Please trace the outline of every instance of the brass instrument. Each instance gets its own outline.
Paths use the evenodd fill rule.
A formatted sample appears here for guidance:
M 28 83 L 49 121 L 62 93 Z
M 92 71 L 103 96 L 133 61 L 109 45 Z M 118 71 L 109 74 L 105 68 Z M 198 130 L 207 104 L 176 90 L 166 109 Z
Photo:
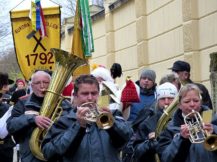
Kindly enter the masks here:
M 103 89 L 102 87 L 101 93 L 98 99 L 97 103 L 92 102 L 88 102 L 81 105 L 80 107 L 88 107 L 89 109 L 89 110 L 85 115 L 85 120 L 89 123 L 96 123 L 99 128 L 102 129 L 109 129 L 114 123 L 114 119 L 112 113 L 106 112 L 102 112 L 101 113 L 100 108 L 105 107 L 109 107 L 110 99 L 111 101 L 111 97 L 112 91 L 111 93 L 110 88 L 103 84 Z
M 111 113 L 107 112 L 100 112 L 99 107 L 96 103 L 92 102 L 88 102 L 83 104 L 79 107 L 88 107 L 89 109 L 89 111 L 85 114 L 85 118 L 84 119 L 89 123 L 96 123 L 99 128 L 102 129 L 108 129 L 112 126 L 114 122 L 113 115 Z
M 177 110 L 177 106 L 179 101 L 177 100 L 179 100 L 179 96 L 177 95 L 169 106 L 166 107 L 163 111 L 163 113 L 158 121 L 157 126 L 155 131 L 156 135 L 156 137 L 158 137 L 163 129 L 167 126 L 167 124 L 171 118 L 172 114 Z
M 192 112 L 188 114 L 184 117 L 184 123 L 188 125 L 189 131 L 190 136 L 189 139 L 191 142 L 192 143 L 203 143 L 206 150 L 210 151 L 214 151 L 217 150 L 217 135 L 212 135 L 208 133 L 208 132 L 203 129 L 203 125 L 204 121 L 199 112 L 192 110 Z M 212 115 L 212 110 L 208 110 L 203 112 L 210 117 L 210 120 Z
M 159 137 L 159 136 L 162 131 L 163 130 L 164 130 L 167 125 L 173 114 L 177 109 L 177 106 L 179 102 L 179 97 L 177 94 L 176 96 L 170 105 L 166 107 L 163 111 L 163 113 L 157 123 L 157 126 L 155 131 L 156 137 L 156 138 Z M 160 162 L 160 160 L 158 154 L 155 154 L 155 160 L 156 162 Z
M 62 92 L 67 82 L 67 81 L 72 74 L 75 69 L 82 65 L 86 64 L 86 61 L 78 57 L 60 49 L 58 49 L 52 48 L 51 51 L 54 55 L 56 60 L 55 69 L 52 75 L 52 78 L 45 96 L 44 99 L 42 106 L 40 110 L 40 115 L 45 116 L 54 120 L 61 112 L 61 110 L 59 110 L 61 102 L 62 102 L 61 95 Z M 35 128 L 31 136 L 29 143 L 32 154 L 38 159 L 46 161 L 41 151 L 41 144 L 44 137 L 47 131 L 41 129 L 37 127 L 38 128 Z

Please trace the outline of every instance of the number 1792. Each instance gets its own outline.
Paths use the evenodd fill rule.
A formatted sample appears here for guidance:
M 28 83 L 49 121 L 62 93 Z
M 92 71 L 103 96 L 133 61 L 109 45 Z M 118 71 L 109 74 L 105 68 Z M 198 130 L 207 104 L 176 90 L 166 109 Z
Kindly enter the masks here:
M 41 62 L 39 63 L 43 65 L 46 64 L 52 64 L 55 62 L 51 59 L 53 58 L 53 54 L 50 52 L 46 53 L 48 54 L 41 52 L 43 53 L 39 53 L 29 54 L 24 57 L 28 60 L 27 61 L 28 66 L 35 65 L 36 65 L 36 62 L 39 61 Z

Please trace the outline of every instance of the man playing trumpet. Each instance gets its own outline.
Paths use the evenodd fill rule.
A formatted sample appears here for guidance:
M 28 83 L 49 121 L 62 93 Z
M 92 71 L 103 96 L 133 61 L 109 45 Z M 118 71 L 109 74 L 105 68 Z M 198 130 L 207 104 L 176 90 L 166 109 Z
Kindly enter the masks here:
M 87 114 L 89 113 L 90 109 L 86 103 L 97 103 L 99 96 L 99 84 L 96 79 L 96 78 L 90 75 L 82 75 L 75 80 L 74 89 L 74 99 L 76 104 L 72 110 L 69 113 L 62 116 L 59 119 L 51 128 L 45 138 L 42 146 L 42 150 L 46 159 L 53 161 L 68 162 L 72 161 L 75 162 L 79 162 L 83 161 L 88 162 L 120 162 L 119 155 L 119 151 L 122 146 L 128 141 L 132 133 L 131 129 L 118 110 L 112 112 L 107 108 L 102 108 L 102 112 L 109 113 L 113 115 L 114 123 L 110 128 L 103 129 L 98 127 L 95 123 L 91 123 L 87 118 Z

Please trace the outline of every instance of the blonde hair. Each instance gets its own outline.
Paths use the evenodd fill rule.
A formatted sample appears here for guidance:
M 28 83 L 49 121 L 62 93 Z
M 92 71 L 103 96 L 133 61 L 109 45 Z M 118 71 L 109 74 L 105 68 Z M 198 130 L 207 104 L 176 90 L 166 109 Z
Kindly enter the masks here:
M 192 90 L 198 93 L 198 95 L 200 98 L 200 100 L 202 100 L 201 91 L 197 85 L 193 84 L 187 84 L 181 88 L 179 92 L 179 103 L 182 99 L 182 98 L 186 96 L 187 92 L 192 91 Z

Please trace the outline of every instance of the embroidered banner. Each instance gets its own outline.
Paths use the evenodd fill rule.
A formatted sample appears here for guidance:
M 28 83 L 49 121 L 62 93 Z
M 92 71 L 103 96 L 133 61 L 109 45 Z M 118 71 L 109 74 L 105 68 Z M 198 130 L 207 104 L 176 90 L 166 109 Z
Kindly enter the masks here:
M 60 6 L 50 1 L 42 0 L 41 3 L 45 20 L 46 36 L 42 38 L 39 31 L 34 31 L 32 28 L 31 20 L 29 16 L 31 5 L 31 1 L 24 1 L 20 4 L 10 11 L 11 24 L 15 50 L 16 55 L 18 63 L 23 74 L 25 79 L 29 80 L 32 74 L 36 70 L 53 70 L 55 63 L 55 59 L 53 55 L 50 50 L 52 48 L 60 48 L 60 33 L 61 29 L 60 14 Z

